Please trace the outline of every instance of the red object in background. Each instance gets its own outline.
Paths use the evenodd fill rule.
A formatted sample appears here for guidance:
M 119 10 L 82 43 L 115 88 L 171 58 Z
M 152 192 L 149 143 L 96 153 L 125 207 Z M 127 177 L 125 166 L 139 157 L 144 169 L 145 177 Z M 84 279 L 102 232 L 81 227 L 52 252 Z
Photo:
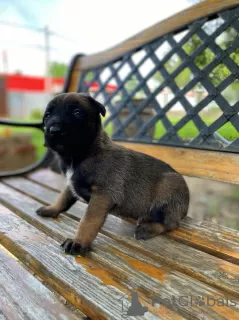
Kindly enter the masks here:
M 6 90 L 9 91 L 45 91 L 45 78 L 43 77 L 26 76 L 20 75 L 6 75 Z M 53 89 L 55 87 L 53 86 L 58 86 L 63 87 L 64 82 L 64 78 L 52 78 L 51 81 Z
M 19 74 L 0 74 L 0 117 L 4 117 L 9 116 L 15 118 L 24 117 L 28 116 L 30 110 L 39 103 L 44 104 L 47 99 L 49 99 L 48 93 L 54 95 L 62 92 L 64 86 L 65 78 L 50 78 L 46 87 L 46 80 L 48 80 L 44 77 L 30 76 Z M 99 83 L 95 82 L 91 83 L 89 91 L 94 92 L 98 91 L 100 87 Z M 117 87 L 109 84 L 105 87 L 105 91 L 109 94 L 113 92 Z M 89 85 L 89 82 L 85 84 Z
M 6 83 L 6 90 L 9 91 L 18 91 L 23 92 L 32 91 L 36 92 L 37 91 L 44 92 L 45 90 L 45 78 L 43 77 L 28 76 L 20 75 L 5 75 Z M 61 92 L 64 84 L 65 79 L 63 78 L 51 78 L 51 91 L 54 92 Z M 96 91 L 99 89 L 99 85 L 97 82 L 93 82 L 90 88 L 90 91 Z M 108 92 L 110 92 L 114 91 L 117 87 L 114 85 L 107 84 L 106 88 Z
M 99 84 L 97 82 L 93 82 L 90 88 L 91 91 L 98 91 L 99 89 Z M 112 92 L 118 88 L 114 85 L 108 84 L 106 87 L 106 88 L 108 92 Z M 88 83 L 90 82 L 86 82 L 86 85 L 90 84 Z

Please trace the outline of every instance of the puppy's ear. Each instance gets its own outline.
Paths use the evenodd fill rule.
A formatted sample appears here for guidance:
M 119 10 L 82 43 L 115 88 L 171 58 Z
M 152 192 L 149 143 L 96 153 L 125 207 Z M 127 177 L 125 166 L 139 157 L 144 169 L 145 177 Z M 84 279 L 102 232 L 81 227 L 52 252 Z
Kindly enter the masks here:
M 89 98 L 91 102 L 98 111 L 104 118 L 106 114 L 106 110 L 105 108 L 101 103 L 97 101 L 93 98 L 90 96 L 89 97 Z
M 97 101 L 92 97 L 91 96 L 90 94 L 86 93 L 81 93 L 81 95 L 83 95 L 88 98 L 90 102 L 104 118 L 106 114 L 106 110 L 105 108 L 101 103 Z

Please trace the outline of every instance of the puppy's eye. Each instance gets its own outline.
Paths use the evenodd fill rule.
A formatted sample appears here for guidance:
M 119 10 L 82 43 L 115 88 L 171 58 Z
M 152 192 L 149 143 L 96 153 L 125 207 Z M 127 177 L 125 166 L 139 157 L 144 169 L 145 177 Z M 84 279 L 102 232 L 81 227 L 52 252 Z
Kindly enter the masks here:
M 73 115 L 77 117 L 81 117 L 82 116 L 82 112 L 79 110 L 77 109 L 73 111 Z
M 46 120 L 48 120 L 50 116 L 50 112 L 46 112 L 44 118 Z

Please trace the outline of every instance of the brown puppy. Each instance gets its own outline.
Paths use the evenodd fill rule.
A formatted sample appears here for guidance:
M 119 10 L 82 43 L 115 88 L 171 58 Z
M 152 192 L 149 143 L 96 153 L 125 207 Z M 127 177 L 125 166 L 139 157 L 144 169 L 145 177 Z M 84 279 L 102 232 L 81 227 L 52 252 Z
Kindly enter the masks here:
M 73 254 L 83 254 L 87 252 L 109 213 L 120 215 L 137 219 L 135 234 L 136 239 L 146 239 L 176 228 L 179 222 L 187 213 L 189 202 L 189 193 L 188 188 L 183 177 L 167 164 L 154 158 L 119 146 L 112 142 L 106 133 L 102 130 L 100 114 L 105 116 L 105 108 L 87 94 L 67 93 L 56 96 L 48 105 L 44 117 L 46 145 L 58 154 L 63 172 L 66 177 L 67 183 L 66 189 L 62 192 L 54 205 L 38 209 L 37 214 L 46 217 L 57 217 L 60 213 L 69 209 L 80 197 L 89 202 L 88 208 L 83 218 L 80 222 L 75 238 L 66 240 L 62 245 L 66 253 Z

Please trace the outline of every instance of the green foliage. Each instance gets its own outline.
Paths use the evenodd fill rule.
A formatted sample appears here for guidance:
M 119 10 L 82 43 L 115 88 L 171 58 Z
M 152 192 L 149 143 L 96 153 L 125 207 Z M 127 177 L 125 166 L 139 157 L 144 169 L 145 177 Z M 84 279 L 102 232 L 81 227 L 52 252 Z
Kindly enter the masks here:
M 189 121 L 185 126 L 180 129 L 178 133 L 181 138 L 186 140 L 194 138 L 198 135 L 199 131 L 198 130 L 194 124 L 193 121 Z M 218 130 L 218 133 L 228 140 L 233 141 L 235 139 L 239 138 L 239 134 L 232 124 L 228 122 L 222 127 Z M 155 139 L 157 139 L 162 136 L 166 133 L 166 131 L 162 123 L 162 121 L 160 121 L 156 124 L 155 135 Z M 176 124 L 178 122 L 179 118 L 176 116 L 170 115 L 169 119 L 172 124 Z M 208 127 L 213 121 L 212 119 L 207 119 L 206 123 L 207 123 Z
M 208 65 L 215 59 L 215 54 L 209 49 L 207 48 L 198 55 L 197 56 L 195 60 L 195 63 L 198 68 L 202 70 L 203 69 Z M 214 85 L 217 85 L 228 76 L 228 74 L 229 70 L 223 65 L 218 65 L 209 75 L 209 77 Z M 183 47 L 184 51 L 189 55 L 193 54 L 197 49 L 201 46 L 202 42 L 197 35 L 193 35 L 189 40 Z
M 186 141 L 196 137 L 197 136 L 199 132 L 195 125 L 193 121 L 189 121 L 185 126 L 180 129 L 178 133 L 181 138 Z M 222 126 L 217 132 L 226 139 L 230 141 L 232 141 L 238 138 L 239 138 L 239 133 L 230 122 L 228 122 Z M 163 136 L 166 132 L 166 130 L 161 119 L 156 124 L 155 126 L 155 130 L 154 139 L 158 139 Z M 114 126 L 112 122 L 110 122 L 104 129 L 111 137 L 112 135 L 114 130 Z M 169 121 L 174 125 L 182 118 L 179 116 L 173 115 L 169 115 L 171 116 L 168 116 Z M 215 120 L 213 117 L 208 117 L 208 116 L 203 119 L 209 127 Z
M 237 48 L 230 56 L 230 57 L 239 67 L 239 48 Z
M 183 46 L 184 47 L 182 47 L 187 54 L 190 55 L 197 49 L 199 48 L 202 42 L 198 36 L 197 35 L 193 35 Z
M 175 81 L 178 86 L 179 87 L 183 88 L 184 87 L 188 84 L 190 80 L 192 75 L 191 76 L 191 72 L 189 68 L 186 68 L 176 76 Z
M 136 76 L 132 76 L 125 84 L 125 89 L 126 89 L 128 93 L 130 93 L 136 88 L 138 84 L 138 80 L 137 80 Z
M 154 75 L 154 79 L 158 81 L 160 84 L 162 83 L 164 79 L 160 72 L 158 70 Z
M 210 49 L 206 48 L 203 52 L 198 55 L 195 60 L 195 63 L 198 68 L 202 70 L 203 69 L 207 66 L 215 59 L 215 55 Z
M 222 41 L 219 43 L 218 43 L 223 50 L 226 50 L 232 43 L 237 36 L 237 33 L 234 28 L 230 27 L 225 31 L 224 31 L 222 35 L 223 37 L 223 41 Z
M 87 73 L 85 77 L 85 80 L 91 82 L 93 79 L 94 75 L 92 71 L 91 71 L 87 72 Z
M 210 79 L 214 86 L 217 86 L 231 74 L 230 70 L 223 64 L 219 64 L 218 66 L 211 71 L 208 75 Z M 198 54 L 194 61 L 197 67 L 202 70 L 208 66 L 216 57 L 214 53 L 208 48 L 207 48 Z M 202 40 L 195 34 L 182 46 L 183 49 L 188 56 L 192 55 L 202 44 Z M 236 31 L 232 28 L 228 28 L 219 39 L 221 41 L 216 43 L 225 51 L 231 44 L 235 38 L 235 33 Z M 191 71 L 187 67 L 175 78 L 176 82 L 179 87 L 184 87 L 189 81 L 192 77 Z M 165 64 L 165 67 L 169 73 L 173 72 L 179 67 L 182 62 L 178 56 L 174 54 Z M 229 56 L 239 67 L 239 48 L 238 48 Z M 159 70 L 154 76 L 154 77 L 160 84 L 164 80 Z M 212 32 L 215 28 L 214 24 L 207 26 L 208 29 L 212 28 Z
M 210 72 L 209 77 L 214 86 L 217 86 L 231 74 L 230 70 L 223 64 L 220 64 Z M 215 59 L 215 54 L 209 49 L 207 48 L 197 56 L 195 60 L 195 63 L 198 68 L 202 70 L 208 65 Z M 224 51 L 230 46 L 233 41 L 235 37 L 235 30 L 229 27 L 223 34 L 222 40 L 218 44 Z M 194 51 L 200 47 L 201 41 L 197 35 L 194 35 L 183 47 L 184 51 L 190 56 Z M 239 65 L 239 48 L 237 48 L 230 56 L 232 60 Z M 213 29 L 215 27 L 212 25 Z
M 216 68 L 215 67 L 209 75 L 209 77 L 214 85 L 216 86 L 218 85 L 230 75 L 230 71 L 229 70 L 225 65 L 221 64 L 219 64 Z
M 51 63 L 49 67 L 49 75 L 53 77 L 64 77 L 66 75 L 68 67 L 66 64 L 60 62 L 55 61 L 51 62 Z
M 136 76 L 133 75 L 125 84 L 125 88 L 128 93 L 131 94 L 136 88 L 139 84 L 139 82 L 136 77 Z M 133 98 L 134 99 L 140 99 L 145 97 L 144 91 L 141 89 L 139 90 L 138 90 Z M 120 98 L 125 98 L 123 97 L 122 97 Z
M 30 116 L 29 116 L 31 120 L 42 120 L 43 116 L 43 111 L 41 109 L 35 108 L 36 109 L 32 109 L 30 113 Z

